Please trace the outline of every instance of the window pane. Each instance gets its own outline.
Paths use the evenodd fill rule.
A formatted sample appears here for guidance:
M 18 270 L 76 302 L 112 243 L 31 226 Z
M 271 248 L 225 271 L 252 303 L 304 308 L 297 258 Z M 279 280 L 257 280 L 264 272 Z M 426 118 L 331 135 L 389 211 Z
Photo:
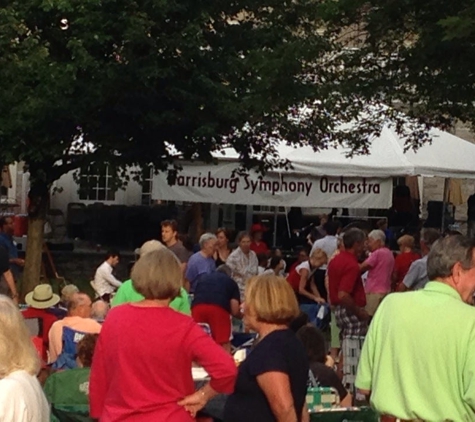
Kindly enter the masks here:
M 106 191 L 103 189 L 99 189 L 97 194 L 97 199 L 101 201 L 104 201 L 106 198 Z
M 101 188 L 106 188 L 106 177 L 104 176 L 100 176 L 98 179 L 98 187 Z
M 109 189 L 108 191 L 107 189 L 107 200 L 110 201 L 114 201 L 115 199 L 115 191 L 113 191 Z

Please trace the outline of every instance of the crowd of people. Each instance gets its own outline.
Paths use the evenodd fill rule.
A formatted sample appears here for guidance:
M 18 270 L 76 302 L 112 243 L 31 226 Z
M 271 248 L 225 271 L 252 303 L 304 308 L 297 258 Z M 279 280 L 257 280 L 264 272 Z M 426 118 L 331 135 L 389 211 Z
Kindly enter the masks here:
M 442 237 L 435 229 L 422 229 L 417 251 L 415 237 L 406 234 L 397 240 L 399 251 L 390 251 L 384 230 L 343 229 L 337 221 L 324 222 L 318 239 L 299 251 L 294 262 L 287 263 L 279 249 L 269 249 L 261 237 L 266 228 L 258 223 L 238 234 L 233 248 L 230 232 L 224 228 L 202 235 L 193 254 L 180 241 L 176 221 L 163 221 L 160 240 L 148 240 L 136 252 L 138 256 L 128 280 L 122 282 L 112 274 L 120 259 L 119 251 L 109 251 L 91 283 L 97 296 L 94 300 L 71 283 L 57 296 L 49 284 L 40 284 L 24 298 L 27 304 L 18 310 L 15 287 L 10 285 L 8 252 L 0 247 L 0 259 L 7 288 L 0 297 L 0 421 L 62 420 L 70 412 L 101 421 L 191 421 L 208 417 L 231 422 L 310 421 L 306 398 L 310 388 L 330 387 L 338 398 L 333 406 L 347 407 L 366 400 L 381 416 L 382 420 L 475 421 L 475 363 L 471 352 L 475 346 L 475 308 L 471 306 L 475 289 L 475 242 L 457 234 Z M 244 348 L 232 343 L 238 331 L 250 340 Z M 207 372 L 199 383 L 191 376 L 196 365 Z M 209 411 L 212 402 L 220 403 L 218 412 Z M 31 321 L 41 321 L 32 328 Z

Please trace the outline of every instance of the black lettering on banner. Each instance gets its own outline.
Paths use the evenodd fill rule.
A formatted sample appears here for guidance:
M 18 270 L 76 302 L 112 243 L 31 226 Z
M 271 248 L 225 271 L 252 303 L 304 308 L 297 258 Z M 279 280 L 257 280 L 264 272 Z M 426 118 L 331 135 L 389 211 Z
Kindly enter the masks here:
M 351 183 L 349 185 L 349 193 L 352 194 L 354 193 L 355 189 L 355 184 Z
M 297 182 L 297 186 L 298 192 L 300 192 L 304 193 L 305 191 L 305 186 L 303 182 Z
M 273 182 L 272 183 L 272 193 L 273 197 L 276 193 L 278 193 L 280 189 L 280 185 L 279 181 L 275 181 Z
M 374 185 L 374 193 L 379 195 L 380 193 L 380 184 L 378 183 Z
M 296 183 L 294 182 L 290 182 L 289 185 L 289 191 L 291 192 L 295 192 L 297 188 Z
M 267 191 L 271 192 L 272 190 L 272 183 L 269 181 L 265 181 L 261 179 L 260 182 L 260 190 L 263 191 Z
M 326 193 L 328 190 L 328 181 L 327 177 L 322 177 L 320 180 L 320 190 L 322 193 Z
M 208 172 L 207 181 L 208 187 L 210 188 L 214 188 L 215 186 L 215 179 L 216 178 L 212 177 L 211 172 Z
M 177 177 L 177 185 L 180 186 L 185 186 L 185 177 L 180 175 L 180 176 Z
M 251 185 L 249 181 L 249 175 L 245 174 L 247 175 L 244 175 L 244 177 L 245 185 L 243 189 L 246 190 L 250 189 Z
M 232 178 L 234 179 L 230 179 L 230 193 L 236 193 L 237 189 L 237 186 L 239 182 L 239 179 L 237 178 Z
M 334 192 L 338 194 L 339 192 L 340 194 L 340 189 L 339 191 L 340 185 L 339 187 L 338 183 L 335 182 L 334 187 Z

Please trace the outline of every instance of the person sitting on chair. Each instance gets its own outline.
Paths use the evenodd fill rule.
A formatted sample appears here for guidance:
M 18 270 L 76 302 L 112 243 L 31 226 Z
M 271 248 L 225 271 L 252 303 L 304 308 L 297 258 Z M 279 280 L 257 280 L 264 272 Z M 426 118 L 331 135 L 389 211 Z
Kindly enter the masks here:
M 96 321 L 91 318 L 90 319 L 92 302 L 88 295 L 84 293 L 75 293 L 68 304 L 68 316 L 61 320 L 55 322 L 52 326 L 49 332 L 49 342 L 50 364 L 56 361 L 63 350 L 63 329 L 65 327 L 78 332 L 88 334 L 96 334 L 100 333 L 102 326 Z
M 58 319 L 53 307 L 59 303 L 60 299 L 58 295 L 54 294 L 51 285 L 47 284 L 40 284 L 34 288 L 34 290 L 26 295 L 25 300 L 29 307 L 21 311 L 22 314 L 25 320 L 38 320 L 38 334 L 37 336 L 41 338 L 43 343 L 42 352 L 42 359 L 47 360 L 47 352 L 49 345 L 49 332 L 52 326 Z
M 110 309 L 110 305 L 106 302 L 102 300 L 97 300 L 92 304 L 91 313 L 91 318 L 100 323 L 103 323 Z
M 326 343 L 322 331 L 312 325 L 307 324 L 299 329 L 296 334 L 298 339 L 301 341 L 306 351 L 310 367 L 313 377 L 309 375 L 309 384 L 313 387 L 331 387 L 335 388 L 339 395 L 341 407 L 350 407 L 352 402 L 352 397 L 344 387 L 336 372 L 330 367 L 326 365 L 327 357 Z
M 104 262 L 97 268 L 94 279 L 93 286 L 95 290 L 101 299 L 107 302 L 110 302 L 111 296 L 122 284 L 122 282 L 116 279 L 112 273 L 115 266 L 117 266 L 120 260 L 120 255 L 118 251 L 112 250 L 106 254 L 106 258 Z
M 58 371 L 48 377 L 44 387 L 44 391 L 48 401 L 51 405 L 53 417 L 57 417 L 57 420 L 61 420 L 62 413 L 68 412 L 80 414 L 83 416 L 89 416 L 89 385 L 90 369 L 98 336 L 97 334 L 87 334 L 82 338 L 77 345 L 77 368 L 72 369 L 65 371 Z M 62 409 L 63 405 L 66 408 Z

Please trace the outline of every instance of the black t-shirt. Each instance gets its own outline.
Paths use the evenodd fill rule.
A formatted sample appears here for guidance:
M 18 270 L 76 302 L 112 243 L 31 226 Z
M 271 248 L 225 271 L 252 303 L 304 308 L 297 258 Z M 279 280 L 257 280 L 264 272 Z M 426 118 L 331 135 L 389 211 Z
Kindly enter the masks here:
M 240 299 L 240 293 L 237 283 L 231 278 L 225 274 L 220 272 L 213 272 L 208 274 L 204 274 L 199 277 L 195 288 L 192 306 L 200 304 L 207 304 L 220 306 L 228 312 L 231 313 L 230 304 L 231 299 L 236 299 L 239 303 Z
M 345 388 L 342 383 L 333 369 L 328 367 L 324 364 L 319 362 L 311 363 L 310 367 L 317 382 L 319 387 L 331 387 L 335 388 L 338 392 L 340 400 L 341 401 L 347 396 L 348 392 Z M 309 387 L 312 384 L 309 379 Z
M 229 422 L 272 422 L 276 420 L 264 393 L 258 385 L 257 376 L 269 372 L 282 372 L 288 374 L 290 382 L 290 386 L 298 419 L 300 422 L 307 391 L 308 364 L 306 354 L 303 346 L 290 329 L 271 332 L 258 343 L 244 362 L 240 365 L 234 393 L 229 398 L 226 403 L 224 421 Z
M 8 252 L 6 250 L 3 246 L 0 246 L 0 276 L 10 269 L 9 258 Z

